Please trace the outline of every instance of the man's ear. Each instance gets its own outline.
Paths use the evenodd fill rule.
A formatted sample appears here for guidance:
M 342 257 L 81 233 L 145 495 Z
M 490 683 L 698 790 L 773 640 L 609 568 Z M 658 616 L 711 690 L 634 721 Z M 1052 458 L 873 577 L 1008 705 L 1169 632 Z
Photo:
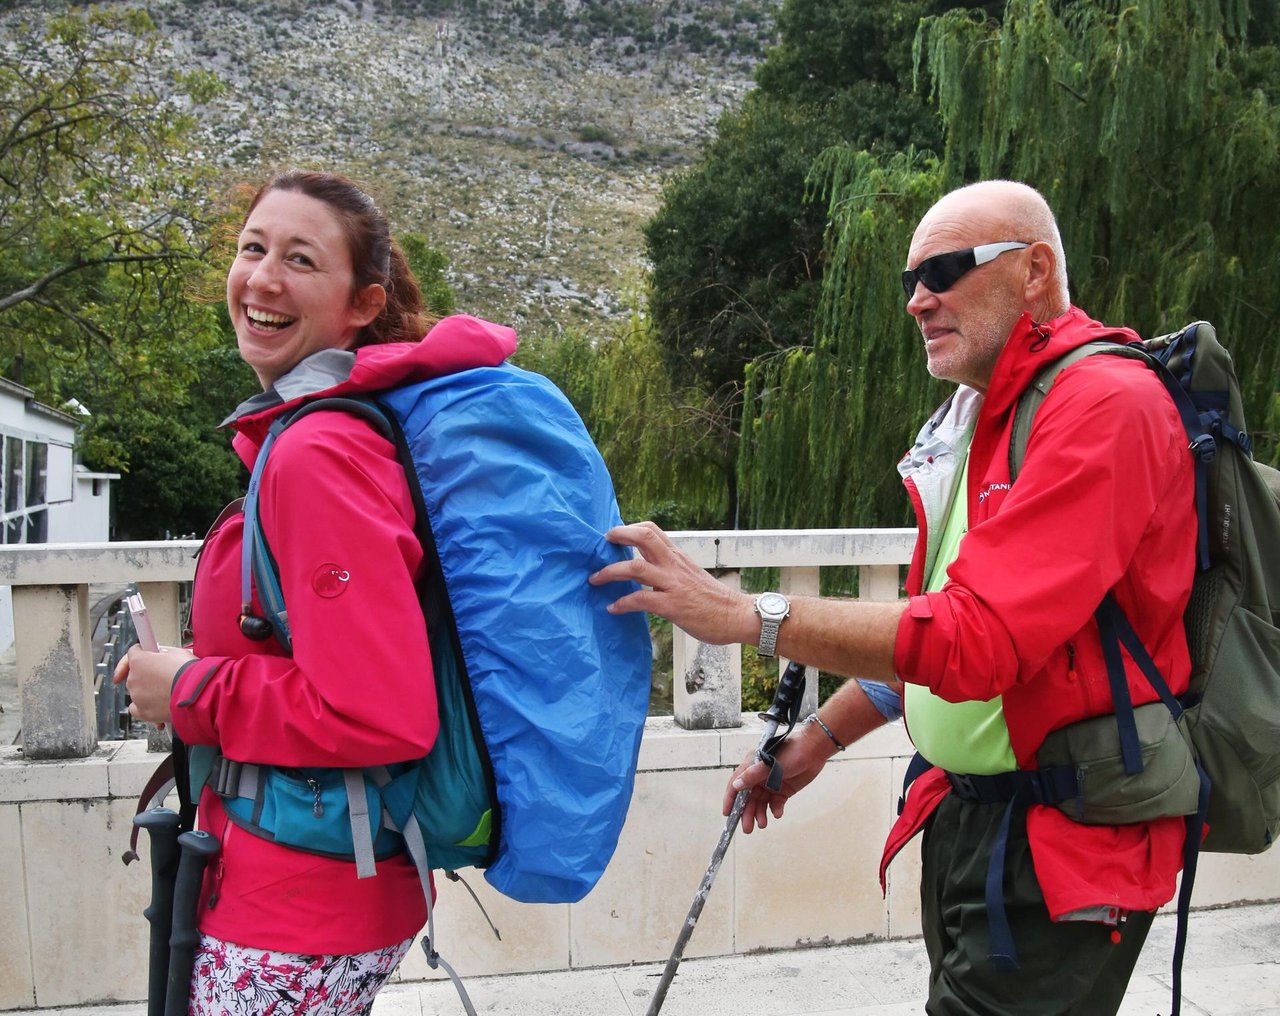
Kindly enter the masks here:
M 1026 305 L 1030 307 L 1039 306 L 1055 293 L 1056 257 L 1051 246 L 1046 241 L 1036 241 L 1028 249 L 1027 272 L 1024 288 Z
M 387 302 L 387 294 L 385 289 L 381 284 L 372 283 L 355 293 L 351 307 L 351 324 L 357 328 L 362 328 L 377 318 Z

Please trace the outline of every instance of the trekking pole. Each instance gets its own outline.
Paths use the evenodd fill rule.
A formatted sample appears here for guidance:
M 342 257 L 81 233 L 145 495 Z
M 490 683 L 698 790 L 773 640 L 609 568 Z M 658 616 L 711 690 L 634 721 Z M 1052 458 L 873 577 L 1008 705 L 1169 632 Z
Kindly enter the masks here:
M 183 833 L 176 839 L 181 851 L 173 902 L 173 915 L 164 1016 L 185 1016 L 189 1011 L 189 1000 L 195 949 L 199 942 L 197 912 L 205 868 L 212 857 L 220 848 L 219 841 L 207 832 L 195 830 Z
M 719 868 L 750 795 L 750 788 L 744 788 L 738 792 L 705 874 L 694 896 L 692 904 L 645 1016 L 657 1016 L 707 898 Z M 765 729 L 756 749 L 756 759 L 771 763 L 771 771 L 766 785 L 773 790 L 780 789 L 783 772 L 771 753 L 791 731 L 798 717 L 805 676 L 805 666 L 794 661 L 789 663 L 780 680 L 772 703 L 768 710 L 758 715 L 765 721 Z M 785 721 L 786 729 L 781 736 L 775 737 L 778 726 Z
M 152 884 L 151 901 L 143 913 L 150 925 L 148 973 L 148 1016 L 163 1016 L 166 996 L 174 893 L 179 854 L 178 840 L 179 814 L 169 808 L 153 808 L 134 816 L 134 827 L 145 829 L 149 836 Z

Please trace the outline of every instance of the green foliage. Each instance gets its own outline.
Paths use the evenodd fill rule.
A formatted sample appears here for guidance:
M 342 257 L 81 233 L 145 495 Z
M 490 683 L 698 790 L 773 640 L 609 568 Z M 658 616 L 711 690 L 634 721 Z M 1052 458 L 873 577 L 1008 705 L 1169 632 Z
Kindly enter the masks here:
M 832 144 L 887 151 L 909 147 L 940 148 L 942 139 L 936 113 L 910 85 L 911 38 L 920 17 L 953 5 L 935 0 L 907 0 L 870 4 L 855 0 L 787 0 L 776 18 L 781 41 L 757 70 L 758 87 L 738 109 L 722 116 L 715 138 L 697 164 L 665 185 L 660 209 L 645 229 L 646 245 L 653 268 L 651 308 L 674 384 L 699 387 L 719 405 L 723 429 L 732 436 L 739 431 L 746 365 L 754 360 L 785 360 L 814 344 L 813 327 L 824 271 L 825 207 L 807 200 L 805 182 L 818 155 Z M 744 485 L 757 483 L 743 473 Z
M 744 364 L 762 352 L 787 348 L 805 334 L 817 297 L 817 258 L 821 242 L 822 218 L 805 210 L 802 183 L 815 155 L 838 138 L 836 131 L 805 110 L 753 95 L 740 111 L 724 116 L 702 162 L 665 185 L 661 208 L 645 227 L 647 249 L 653 264 L 651 307 L 674 382 L 713 392 L 739 384 Z
M 924 24 L 918 46 L 948 130 L 943 170 L 948 187 L 972 178 L 1011 177 L 1041 189 L 1060 218 L 1075 300 L 1100 319 L 1130 324 L 1147 335 L 1168 331 L 1198 317 L 1212 320 L 1235 357 L 1260 459 L 1280 460 L 1280 420 L 1274 408 L 1280 349 L 1272 333 L 1280 308 L 1280 289 L 1275 284 L 1280 248 L 1280 222 L 1273 213 L 1280 200 L 1280 62 L 1275 45 L 1274 5 L 1257 5 L 1268 17 L 1252 29 L 1245 0 L 1139 0 L 1131 6 L 1099 1 L 1060 5 L 1041 0 L 1010 0 L 1002 30 L 954 13 Z
M 595 125 L 585 125 L 578 130 L 579 140 L 588 143 L 597 143 L 610 146 L 616 146 L 620 143 L 616 133 L 608 128 Z
M 758 657 L 754 646 L 744 646 L 742 662 L 742 711 L 758 713 L 765 711 L 771 706 L 779 680 L 778 660 L 774 659 L 762 659 Z M 826 672 L 819 672 L 819 704 L 825 702 L 846 679 Z
M 732 447 L 715 427 L 715 415 L 696 392 L 682 392 L 669 385 L 651 327 L 637 313 L 616 336 L 599 342 L 580 332 L 570 330 L 559 336 L 524 340 L 514 359 L 520 366 L 545 374 L 562 389 L 578 411 L 611 470 L 623 518 L 631 522 L 657 516 L 666 524 L 689 529 L 724 526 L 726 475 L 733 473 Z
M 425 305 L 433 315 L 445 316 L 454 312 L 456 308 L 456 294 L 446 278 L 449 265 L 448 256 L 438 249 L 431 246 L 427 238 L 419 233 L 408 232 L 400 235 L 398 240 L 411 270 L 419 283 Z
M 746 370 L 749 417 L 739 449 L 745 523 L 754 527 L 890 526 L 907 524 L 908 508 L 892 464 L 910 442 L 924 417 L 943 396 L 944 386 L 929 382 L 917 330 L 905 312 L 897 270 L 918 218 L 940 194 L 941 179 L 935 161 L 909 153 L 885 159 L 844 148 L 830 150 L 814 165 L 813 191 L 827 200 L 830 254 L 813 346 L 793 348 L 783 356 L 759 359 Z
M 906 523 L 906 507 L 891 465 L 948 386 L 928 380 L 917 331 L 905 312 L 896 273 L 920 215 L 944 192 L 971 179 L 1001 177 L 1024 180 L 1043 191 L 1060 218 L 1075 301 L 1103 320 L 1131 324 L 1150 336 L 1202 317 L 1213 321 L 1235 355 L 1260 460 L 1280 458 L 1280 347 L 1270 333 L 1280 309 L 1275 277 L 1280 263 L 1280 223 L 1267 211 L 1280 200 L 1280 130 L 1274 98 L 1280 79 L 1275 43 L 1250 47 L 1247 38 L 1274 39 L 1274 24 L 1253 30 L 1242 3 L 1187 0 L 1130 4 L 1011 0 L 1001 26 L 974 12 L 958 11 L 924 22 L 915 47 L 917 64 L 943 114 L 947 135 L 941 158 L 911 153 L 879 157 L 850 144 L 832 148 L 814 163 L 810 193 L 826 199 L 828 254 L 813 342 L 755 360 L 746 370 L 746 409 L 740 460 L 744 520 L 751 526 L 880 526 Z
M 762 92 L 777 97 L 787 96 L 796 104 L 825 104 L 867 84 L 896 88 L 910 81 L 912 62 L 912 41 L 920 19 L 954 8 L 975 9 L 975 16 L 998 17 L 1004 2 L 960 3 L 943 0 L 894 0 L 869 4 L 863 0 L 786 0 L 776 16 L 780 40 L 755 75 Z M 868 124 L 844 123 L 853 132 L 848 141 L 862 148 L 885 136 L 883 112 Z M 919 104 L 922 122 L 933 119 L 923 103 Z M 901 138 L 900 146 L 919 139 Z
M 194 122 L 193 113 L 164 96 L 176 94 L 194 104 L 217 92 L 217 80 L 199 71 L 165 83 L 154 78 L 159 37 L 143 10 L 89 8 L 61 13 L 33 9 L 0 55 L 0 372 L 32 388 L 42 400 L 57 407 L 74 396 L 92 412 L 79 449 L 85 463 L 100 469 L 128 469 L 135 450 L 144 460 L 153 450 L 133 439 L 158 428 L 171 433 L 166 446 L 179 462 L 196 450 L 183 434 L 201 368 L 225 334 L 212 307 L 188 298 L 205 274 L 205 200 L 211 189 L 206 172 L 181 160 Z M 206 476 L 221 476 L 226 470 L 200 453 L 189 465 L 188 481 L 165 496 L 188 499 Z M 175 518 L 154 518 L 146 535 L 179 525 Z

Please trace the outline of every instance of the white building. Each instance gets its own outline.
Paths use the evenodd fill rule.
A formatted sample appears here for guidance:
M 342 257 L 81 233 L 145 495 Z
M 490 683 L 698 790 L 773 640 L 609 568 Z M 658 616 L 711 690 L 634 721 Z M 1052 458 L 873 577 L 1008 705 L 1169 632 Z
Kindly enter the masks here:
M 75 435 L 80 422 L 76 417 L 37 402 L 30 389 L 0 378 L 0 541 L 5 544 L 106 542 L 109 537 L 110 482 L 120 474 L 91 472 L 74 462 Z M 0 586 L 0 651 L 14 642 L 10 589 Z

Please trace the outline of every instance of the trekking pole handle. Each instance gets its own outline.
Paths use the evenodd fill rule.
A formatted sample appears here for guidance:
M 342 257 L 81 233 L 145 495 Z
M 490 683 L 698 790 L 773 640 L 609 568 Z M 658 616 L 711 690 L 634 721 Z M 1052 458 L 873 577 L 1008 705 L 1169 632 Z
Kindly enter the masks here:
M 181 851 L 174 894 L 168 977 L 164 1016 L 185 1016 L 189 1011 L 189 1000 L 195 950 L 199 942 L 197 912 L 205 869 L 209 861 L 220 849 L 220 841 L 205 831 L 195 830 L 183 833 L 176 839 Z
M 767 711 L 758 714 L 762 720 L 774 722 L 779 725 L 794 724 L 804 689 L 806 673 L 805 665 L 792 660 L 788 664 L 780 678 L 773 700 Z
M 178 839 L 180 817 L 173 809 L 156 807 L 138 814 L 133 817 L 133 826 L 146 830 L 149 837 L 151 872 L 151 901 L 142 913 L 150 925 L 148 971 L 148 1016 L 163 1016 L 167 988 L 174 893 L 179 857 Z
M 756 759 L 769 765 L 770 771 L 766 781 L 767 789 L 777 792 L 781 787 L 783 778 L 783 768 L 772 754 L 790 734 L 799 718 L 805 681 L 806 667 L 792 660 L 782 674 L 770 708 L 758 716 L 765 721 L 766 733 L 756 751 Z M 777 733 L 780 726 L 783 732 Z

